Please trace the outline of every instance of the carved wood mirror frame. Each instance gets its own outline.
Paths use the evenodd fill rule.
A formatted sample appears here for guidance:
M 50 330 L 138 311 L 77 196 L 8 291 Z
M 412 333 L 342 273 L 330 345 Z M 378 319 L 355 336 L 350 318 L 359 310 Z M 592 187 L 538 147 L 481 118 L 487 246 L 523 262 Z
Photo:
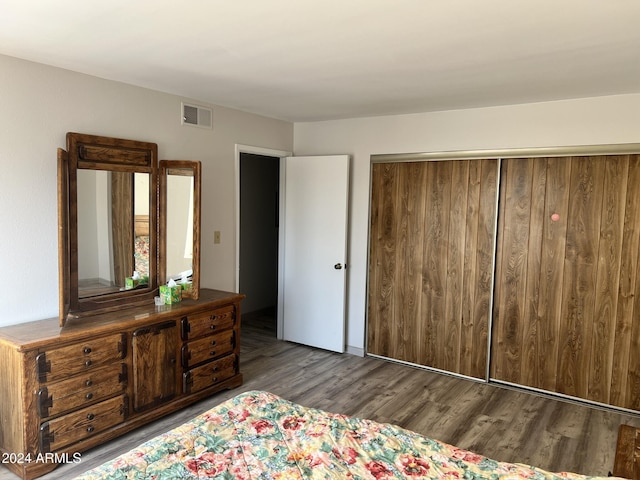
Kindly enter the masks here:
M 175 160 L 160 160 L 160 208 L 159 225 L 160 229 L 159 244 L 159 253 L 161 261 L 159 282 L 164 285 L 170 278 L 178 281 L 180 271 L 173 268 L 171 260 L 175 255 L 176 251 L 180 252 L 184 244 L 184 258 L 190 258 L 190 264 L 191 274 L 189 278 L 191 282 L 191 288 L 182 290 L 183 297 L 198 299 L 200 283 L 199 273 L 200 267 L 200 232 L 201 222 L 200 218 L 201 190 L 201 163 L 197 161 Z M 187 240 L 176 247 L 172 241 L 178 228 L 180 234 L 183 229 L 175 225 L 168 223 L 177 216 L 171 213 L 171 207 L 178 202 L 182 203 L 178 206 L 180 217 L 184 211 L 184 203 L 188 204 L 187 210 L 190 214 L 185 222 L 187 235 L 181 236 Z M 186 195 L 180 195 L 181 198 L 177 198 L 177 193 L 184 194 L 186 189 L 176 190 L 184 186 L 171 185 L 173 180 L 179 181 L 188 180 L 184 185 L 190 185 Z M 187 242 L 190 235 L 192 242 Z
M 189 216 L 193 216 L 192 232 L 187 232 L 186 237 L 192 236 L 192 276 L 192 288 L 185 296 L 198 299 L 199 289 L 200 239 L 200 163 L 187 161 L 165 161 L 161 176 L 158 159 L 157 144 L 153 143 L 69 132 L 67 136 L 67 151 L 58 148 L 59 295 L 59 321 L 63 327 L 68 317 L 82 317 L 143 304 L 153 305 L 159 286 L 167 280 L 166 263 L 167 246 L 166 201 L 167 190 L 165 174 L 179 174 L 193 177 Z M 85 231 L 90 232 L 91 238 L 84 237 Z M 94 278 L 92 267 L 99 272 Z M 82 178 L 80 186 L 78 182 L 79 173 Z

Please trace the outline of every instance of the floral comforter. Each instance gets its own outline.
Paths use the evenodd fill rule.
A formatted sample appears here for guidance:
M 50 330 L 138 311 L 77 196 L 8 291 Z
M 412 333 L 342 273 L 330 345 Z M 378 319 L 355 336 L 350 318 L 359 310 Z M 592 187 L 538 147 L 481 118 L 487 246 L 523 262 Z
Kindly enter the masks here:
M 341 479 L 561 479 L 584 479 L 588 477 L 568 473 L 554 474 L 523 465 L 498 462 L 395 426 L 304 407 L 265 392 L 253 391 L 238 395 L 171 431 L 152 439 L 123 455 L 78 477 L 83 480 L 148 479 Z

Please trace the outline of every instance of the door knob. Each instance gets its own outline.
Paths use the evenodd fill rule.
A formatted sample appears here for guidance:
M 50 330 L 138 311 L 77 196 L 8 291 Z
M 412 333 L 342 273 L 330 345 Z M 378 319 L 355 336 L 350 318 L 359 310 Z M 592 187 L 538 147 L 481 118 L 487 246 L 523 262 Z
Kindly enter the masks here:
M 334 265 L 334 269 L 338 270 L 342 269 L 342 264 L 340 263 L 338 263 Z

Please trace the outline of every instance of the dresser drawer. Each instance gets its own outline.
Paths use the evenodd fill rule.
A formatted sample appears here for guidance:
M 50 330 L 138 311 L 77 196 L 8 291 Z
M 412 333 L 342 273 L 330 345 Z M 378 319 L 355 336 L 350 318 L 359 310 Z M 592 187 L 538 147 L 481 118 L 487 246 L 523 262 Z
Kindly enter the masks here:
M 211 312 L 205 312 L 184 317 L 181 321 L 181 332 L 182 340 L 187 340 L 211 334 L 218 331 L 232 328 L 235 322 L 235 309 L 233 305 L 230 305 Z
M 127 387 L 127 366 L 122 363 L 116 363 L 109 366 L 93 369 L 66 380 L 51 383 L 40 388 L 37 393 L 38 400 L 37 404 L 39 416 L 43 418 L 54 416 L 88 405 L 122 392 Z
M 233 377 L 238 372 L 238 364 L 236 355 L 230 355 L 220 359 L 192 369 L 184 373 L 183 378 L 183 389 L 185 393 L 194 393 L 204 389 L 229 378 Z
M 92 436 L 99 432 L 123 422 L 128 414 L 128 401 L 126 395 L 121 396 L 110 399 L 43 423 L 40 427 L 40 448 L 43 453 L 52 452 Z
M 182 347 L 182 364 L 185 368 L 231 353 L 235 347 L 235 335 L 233 330 L 227 330 L 215 335 L 213 335 L 189 342 Z
M 106 337 L 94 338 L 69 346 L 51 350 L 41 353 L 36 357 L 37 363 L 37 372 L 38 380 L 42 383 L 64 378 L 77 374 L 125 357 L 126 351 L 126 334 L 116 334 Z

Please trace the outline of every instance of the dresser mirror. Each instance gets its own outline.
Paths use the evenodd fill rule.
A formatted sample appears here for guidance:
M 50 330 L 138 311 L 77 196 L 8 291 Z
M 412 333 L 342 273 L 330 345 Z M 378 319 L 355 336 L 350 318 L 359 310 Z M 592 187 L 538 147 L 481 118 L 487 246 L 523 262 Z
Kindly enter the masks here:
M 149 285 L 150 261 L 150 238 L 149 223 L 150 195 L 150 174 L 146 173 L 82 169 L 77 169 L 77 233 L 78 295 L 79 299 L 119 292 L 127 288 L 125 280 L 136 272 L 137 280 L 135 288 L 139 289 Z
M 185 161 L 164 160 L 160 161 L 160 236 L 161 280 L 162 284 L 172 279 L 177 282 L 187 281 L 188 288 L 183 289 L 183 297 L 198 299 L 199 293 L 200 231 L 201 163 L 196 161 Z
M 62 327 L 68 317 L 80 317 L 141 304 L 153 304 L 159 285 L 174 276 L 189 280 L 190 287 L 185 296 L 198 297 L 199 285 L 200 162 L 179 162 L 163 161 L 162 173 L 157 158 L 157 145 L 153 143 L 74 133 L 67 133 L 67 151 L 59 149 L 58 162 L 60 323 Z M 165 175 L 187 180 L 181 181 L 168 180 Z

